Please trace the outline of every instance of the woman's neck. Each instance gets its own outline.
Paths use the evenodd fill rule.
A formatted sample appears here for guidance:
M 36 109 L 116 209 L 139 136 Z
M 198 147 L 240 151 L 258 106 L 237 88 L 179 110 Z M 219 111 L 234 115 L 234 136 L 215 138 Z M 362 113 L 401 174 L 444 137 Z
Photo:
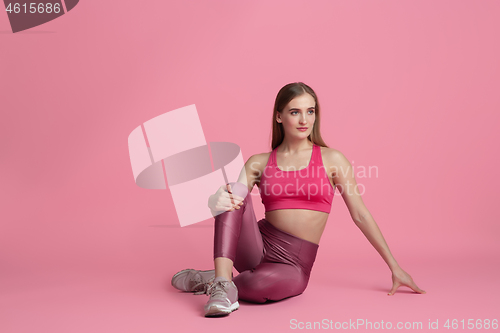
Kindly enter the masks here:
M 280 153 L 292 154 L 292 155 L 297 153 L 301 151 L 309 149 L 313 147 L 313 143 L 307 139 L 303 140 L 302 140 L 291 142 L 287 140 L 283 140 L 283 141 L 279 146 Z

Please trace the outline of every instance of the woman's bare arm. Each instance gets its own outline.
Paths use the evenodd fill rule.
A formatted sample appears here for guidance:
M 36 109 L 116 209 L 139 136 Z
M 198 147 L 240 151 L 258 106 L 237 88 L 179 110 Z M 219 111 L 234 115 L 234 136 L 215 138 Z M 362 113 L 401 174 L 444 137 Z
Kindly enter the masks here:
M 393 275 L 393 287 L 389 293 L 389 296 L 393 294 L 399 286 L 404 285 L 409 287 L 415 291 L 423 293 L 426 292 L 417 287 L 411 278 L 408 273 L 404 272 L 395 259 L 377 224 L 362 200 L 355 178 L 352 166 L 345 156 L 340 151 L 333 149 L 329 149 L 327 156 L 329 170 L 336 187 L 339 187 L 339 190 L 347 206 L 353 221 L 380 255 L 389 267 Z
M 249 192 L 243 193 L 241 189 L 233 193 L 231 185 L 225 184 L 218 189 L 217 192 L 212 195 L 208 198 L 208 205 L 214 217 L 226 211 L 233 211 L 241 206 L 246 195 L 250 194 L 255 184 L 260 180 L 260 176 L 262 172 L 262 167 L 265 166 L 264 155 L 266 154 L 259 154 L 255 155 L 252 155 L 245 163 L 240 172 L 237 182 L 246 186 Z

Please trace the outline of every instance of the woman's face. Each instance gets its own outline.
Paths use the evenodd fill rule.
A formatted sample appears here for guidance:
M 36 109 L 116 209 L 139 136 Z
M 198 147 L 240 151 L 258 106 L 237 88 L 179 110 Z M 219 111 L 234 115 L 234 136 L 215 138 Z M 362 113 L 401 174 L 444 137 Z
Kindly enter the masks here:
M 313 126 L 315 122 L 315 102 L 313 97 L 310 94 L 306 93 L 293 99 L 285 107 L 281 113 L 277 112 L 277 121 L 282 123 L 286 137 L 302 138 L 306 138 L 311 134 Z M 308 128 L 304 131 L 298 130 L 301 128 Z

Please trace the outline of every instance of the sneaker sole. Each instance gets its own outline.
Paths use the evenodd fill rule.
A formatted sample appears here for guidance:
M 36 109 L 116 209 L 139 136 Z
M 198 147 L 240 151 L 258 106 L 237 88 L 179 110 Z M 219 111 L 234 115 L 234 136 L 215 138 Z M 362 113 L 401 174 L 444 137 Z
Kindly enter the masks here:
M 239 308 L 239 303 L 238 301 L 234 303 L 228 308 L 224 307 L 220 307 L 216 305 L 214 305 L 210 306 L 208 310 L 205 310 L 205 315 L 206 317 L 213 316 L 221 316 L 229 314 Z

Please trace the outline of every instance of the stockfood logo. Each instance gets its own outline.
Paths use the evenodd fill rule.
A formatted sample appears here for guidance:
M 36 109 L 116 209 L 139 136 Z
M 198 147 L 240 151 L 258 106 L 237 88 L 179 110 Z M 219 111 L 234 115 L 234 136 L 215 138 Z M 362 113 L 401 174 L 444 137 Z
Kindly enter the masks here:
M 15 1 L 3 0 L 13 33 L 29 29 L 38 26 L 55 19 L 67 13 L 71 10 L 78 4 L 79 0 L 44 1 L 30 2 Z

